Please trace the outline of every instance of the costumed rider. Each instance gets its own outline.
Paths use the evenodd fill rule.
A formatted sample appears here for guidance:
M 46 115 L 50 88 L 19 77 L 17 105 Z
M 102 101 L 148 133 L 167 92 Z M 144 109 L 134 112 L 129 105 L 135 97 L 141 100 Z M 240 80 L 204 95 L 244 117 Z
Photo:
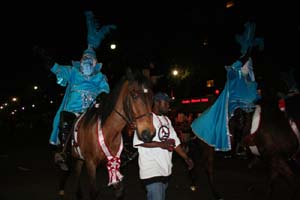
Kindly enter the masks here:
M 231 154 L 237 154 L 239 143 L 244 135 L 250 133 L 251 123 L 245 126 L 241 126 L 243 130 L 239 132 L 245 132 L 234 136 L 234 141 L 231 134 L 238 131 L 233 131 L 233 127 L 228 121 L 233 117 L 244 117 L 243 122 L 247 120 L 244 118 L 251 115 L 247 115 L 255 110 L 255 102 L 261 98 L 257 90 L 257 83 L 256 83 L 252 65 L 252 60 L 250 56 L 252 46 L 259 45 L 262 50 L 264 41 L 260 38 L 253 39 L 255 28 L 255 24 L 249 22 L 245 24 L 245 32 L 240 36 L 236 36 L 237 41 L 240 43 L 242 56 L 230 66 L 225 66 L 227 73 L 227 80 L 224 89 L 212 106 L 211 106 L 192 122 L 191 126 L 194 133 L 209 145 L 215 148 L 216 151 L 230 152 L 232 150 Z M 246 113 L 246 116 L 241 116 L 242 113 Z M 245 112 L 241 112 L 242 109 Z
M 87 25 L 88 35 L 87 37 L 88 47 L 84 52 L 80 61 L 73 61 L 71 66 L 65 66 L 55 63 L 51 68 L 51 70 L 56 76 L 58 84 L 66 88 L 65 94 L 61 104 L 55 116 L 53 123 L 53 128 L 50 139 L 50 144 L 62 147 L 62 153 L 56 153 L 55 160 L 63 170 L 68 170 L 68 166 L 66 164 L 66 156 L 70 151 L 71 148 L 69 144 L 70 132 L 76 117 L 85 112 L 96 100 L 100 102 L 102 98 L 101 96 L 110 92 L 110 88 L 105 75 L 101 72 L 102 64 L 97 62 L 96 53 L 95 51 L 99 46 L 105 35 L 109 33 L 111 29 L 116 29 L 114 25 L 103 26 L 100 30 L 91 11 L 85 12 Z

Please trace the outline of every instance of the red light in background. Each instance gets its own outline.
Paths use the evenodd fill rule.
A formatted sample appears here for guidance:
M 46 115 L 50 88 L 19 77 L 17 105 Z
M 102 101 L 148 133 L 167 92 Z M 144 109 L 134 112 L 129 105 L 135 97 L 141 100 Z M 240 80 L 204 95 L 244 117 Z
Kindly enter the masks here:
M 190 100 L 182 100 L 181 103 L 184 104 L 189 104 L 190 102 Z
M 186 104 L 197 103 L 205 102 L 209 102 L 209 99 L 207 98 L 199 98 L 195 99 L 191 99 L 191 100 L 186 99 L 181 101 L 182 104 Z
M 217 89 L 215 91 L 216 96 L 217 95 L 221 92 Z
M 191 103 L 196 103 L 201 102 L 201 99 L 191 99 Z
M 208 102 L 210 100 L 207 98 L 201 98 L 201 102 Z

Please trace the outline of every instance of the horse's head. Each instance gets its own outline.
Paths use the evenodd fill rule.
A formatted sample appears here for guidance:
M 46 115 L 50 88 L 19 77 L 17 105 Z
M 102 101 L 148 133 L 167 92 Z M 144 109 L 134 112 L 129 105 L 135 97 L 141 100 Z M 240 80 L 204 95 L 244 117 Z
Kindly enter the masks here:
M 135 126 L 137 134 L 140 139 L 145 142 L 151 142 L 155 134 L 155 128 L 153 124 L 152 113 L 152 91 L 150 85 L 149 80 L 145 77 L 139 72 L 131 73 L 133 72 L 129 69 L 127 72 L 122 92 L 123 94 L 123 109 L 127 123 L 133 123 Z

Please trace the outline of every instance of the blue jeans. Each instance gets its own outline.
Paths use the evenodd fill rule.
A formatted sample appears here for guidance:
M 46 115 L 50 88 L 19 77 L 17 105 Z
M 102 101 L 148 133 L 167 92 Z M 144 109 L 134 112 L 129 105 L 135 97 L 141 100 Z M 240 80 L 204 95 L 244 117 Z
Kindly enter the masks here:
M 167 186 L 168 188 L 168 183 L 159 182 L 156 182 L 146 185 L 147 196 L 147 200 L 165 200 L 166 192 Z

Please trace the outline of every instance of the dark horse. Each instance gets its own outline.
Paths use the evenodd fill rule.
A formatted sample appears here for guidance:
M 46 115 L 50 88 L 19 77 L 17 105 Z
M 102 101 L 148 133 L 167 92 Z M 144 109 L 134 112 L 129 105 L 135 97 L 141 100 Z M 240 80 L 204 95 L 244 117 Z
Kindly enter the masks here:
M 274 199 L 274 194 L 272 197 L 274 190 L 275 182 L 279 178 L 283 178 L 289 186 L 292 198 L 295 198 L 296 194 L 297 186 L 295 172 L 291 164 L 297 152 L 299 152 L 299 136 L 296 135 L 291 128 L 288 121 L 283 112 L 278 109 L 278 107 L 275 95 L 264 95 L 255 112 L 253 113 L 247 113 L 240 109 L 235 110 L 235 117 L 230 118 L 228 123 L 230 132 L 234 139 L 233 141 L 239 138 L 248 151 L 267 166 L 269 178 L 268 179 L 266 199 Z M 202 158 L 205 170 L 208 176 L 210 186 L 214 199 L 223 199 L 215 187 L 214 176 L 214 160 L 215 152 L 214 148 L 201 140 L 200 141 L 202 152 Z
M 71 172 L 71 177 L 76 178 L 72 182 L 71 191 L 66 191 L 65 198 L 74 197 L 79 188 L 79 178 L 84 162 L 86 167 L 89 180 L 90 195 L 90 199 L 94 200 L 97 199 L 98 194 L 96 186 L 96 169 L 99 164 L 106 164 L 109 174 L 109 185 L 112 185 L 119 193 L 123 186 L 121 185 L 122 176 L 119 171 L 120 165 L 120 154 L 123 147 L 122 134 L 122 130 L 127 124 L 134 123 L 138 136 L 145 142 L 151 141 L 155 133 L 155 129 L 152 123 L 152 91 L 149 86 L 147 79 L 138 71 L 134 73 L 129 69 L 126 74 L 113 89 L 100 106 L 96 104 L 92 106 L 78 118 L 74 126 L 74 137 L 72 143 L 72 156 L 75 158 Z

